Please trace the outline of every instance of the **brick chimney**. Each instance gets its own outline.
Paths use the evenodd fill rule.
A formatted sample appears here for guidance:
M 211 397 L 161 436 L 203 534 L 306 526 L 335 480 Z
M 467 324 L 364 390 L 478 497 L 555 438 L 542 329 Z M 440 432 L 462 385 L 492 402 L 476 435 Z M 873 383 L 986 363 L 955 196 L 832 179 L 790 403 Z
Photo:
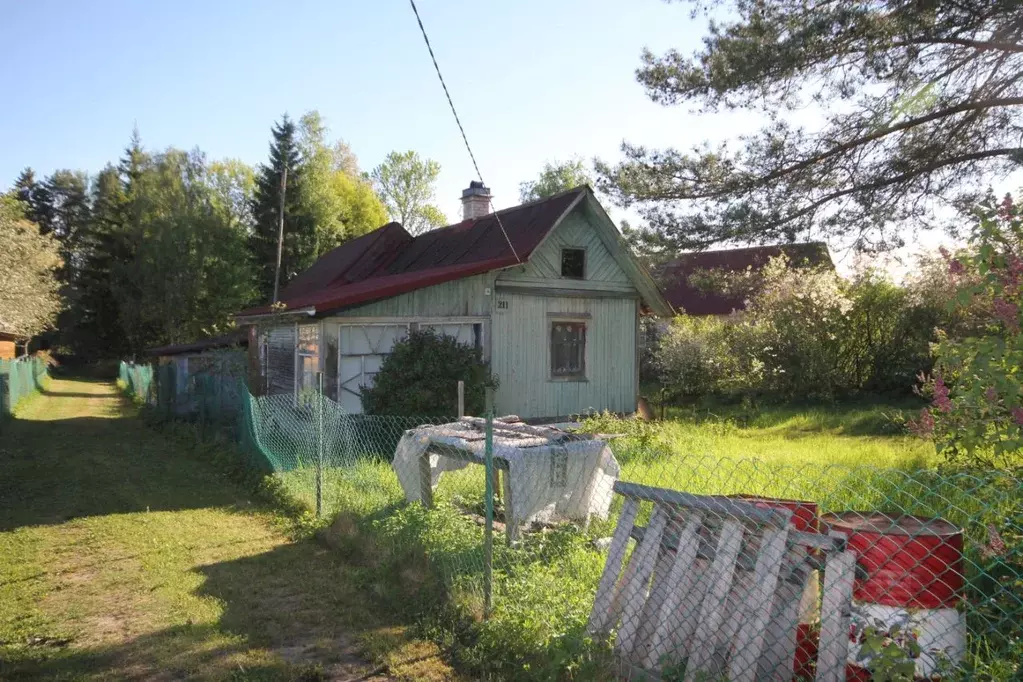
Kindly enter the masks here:
M 462 192 L 463 220 L 473 219 L 491 213 L 490 204 L 491 194 L 490 190 L 479 181 L 471 181 L 469 187 Z

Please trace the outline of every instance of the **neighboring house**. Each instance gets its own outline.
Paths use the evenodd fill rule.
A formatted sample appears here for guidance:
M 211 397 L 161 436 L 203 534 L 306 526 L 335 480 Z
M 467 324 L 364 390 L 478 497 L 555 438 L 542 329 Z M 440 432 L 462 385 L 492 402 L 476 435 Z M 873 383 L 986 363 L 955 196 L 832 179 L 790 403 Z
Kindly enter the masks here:
M 250 355 L 259 347 L 258 361 L 267 393 L 290 393 L 316 389 L 317 372 L 323 372 L 325 392 L 350 413 L 361 413 L 361 387 L 370 384 L 392 346 L 413 328 L 432 328 L 480 348 L 501 383 L 495 395 L 496 411 L 528 418 L 561 417 L 590 410 L 635 411 L 638 391 L 638 331 L 641 312 L 669 316 L 673 312 L 646 271 L 631 257 L 615 226 L 587 186 L 538 201 L 488 214 L 490 191 L 476 181 L 462 194 L 464 221 L 414 237 L 393 222 L 328 252 L 281 291 L 282 312 L 263 306 L 240 312 L 237 321 L 258 326 L 264 343 L 250 345 Z
M 692 276 L 698 272 L 709 271 L 735 273 L 760 269 L 767 265 L 771 258 L 786 256 L 793 267 L 817 266 L 834 267 L 826 244 L 819 242 L 789 244 L 686 253 L 655 269 L 655 277 L 666 299 L 677 311 L 696 316 L 711 315 L 727 315 L 737 310 L 745 310 L 745 297 L 706 289 L 699 286 Z
M 0 360 L 5 360 L 14 359 L 17 355 L 17 344 L 20 342 L 24 343 L 25 338 L 21 336 L 5 330 L 0 326 Z

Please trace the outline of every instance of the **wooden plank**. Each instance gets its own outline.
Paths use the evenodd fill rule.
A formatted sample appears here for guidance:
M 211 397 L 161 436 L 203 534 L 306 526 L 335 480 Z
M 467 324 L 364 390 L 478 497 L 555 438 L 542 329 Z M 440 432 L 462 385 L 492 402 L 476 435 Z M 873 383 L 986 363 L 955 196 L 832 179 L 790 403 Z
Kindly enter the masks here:
M 609 621 L 615 590 L 630 534 L 638 512 L 639 504 L 636 500 L 626 499 L 610 546 L 604 570 L 597 588 L 593 609 L 586 630 L 591 634 L 606 634 L 612 625 Z
M 505 525 L 506 539 L 509 545 L 518 539 L 520 530 L 516 516 L 512 493 L 510 469 L 508 473 L 499 479 L 502 485 L 503 497 L 505 516 Z M 501 469 L 495 466 L 495 473 Z M 497 459 L 494 460 L 496 465 Z
M 675 584 L 669 583 L 669 578 L 676 556 L 676 552 L 667 548 L 664 541 L 670 532 L 677 537 L 682 521 L 679 510 L 669 508 L 668 521 L 661 539 L 648 598 L 645 605 L 636 642 L 633 648 L 635 661 L 645 662 L 649 642 L 657 626 L 661 606 L 670 593 L 679 587 Z
M 660 606 L 656 617 L 655 626 L 648 643 L 645 664 L 647 668 L 653 670 L 658 668 L 661 657 L 668 653 L 673 643 L 672 632 L 676 631 L 680 620 L 678 616 L 680 608 L 696 583 L 695 563 L 700 542 L 698 533 L 702 522 L 702 516 L 697 513 L 689 516 L 685 526 L 678 536 L 677 550 L 666 582 L 670 589 Z
M 630 582 L 623 586 L 622 597 L 623 602 L 621 624 L 617 636 L 616 647 L 621 655 L 626 658 L 632 658 L 636 635 L 639 630 L 647 596 L 647 587 L 650 582 L 668 515 L 663 507 L 656 505 L 645 537 L 631 557 L 631 561 L 635 566 Z
M 821 628 L 816 677 L 816 682 L 842 682 L 845 678 L 845 670 L 848 654 L 852 591 L 855 572 L 855 554 L 851 552 L 842 552 L 829 554 L 826 564 L 821 613 Z
M 780 570 L 786 550 L 786 544 L 789 532 L 787 528 L 765 532 L 753 575 L 752 594 L 744 610 L 746 615 L 734 641 L 729 667 L 729 681 L 734 682 L 754 682 L 757 671 L 757 664 L 763 649 L 765 633 L 770 618 L 778 584 Z
M 714 653 L 717 641 L 717 633 L 724 619 L 727 598 L 732 586 L 738 555 L 741 547 L 743 532 L 742 524 L 737 521 L 728 520 L 723 524 L 715 558 L 708 572 L 706 596 L 701 604 L 697 626 L 686 669 L 686 682 L 693 682 L 706 673 Z
M 725 517 L 748 518 L 756 521 L 781 527 L 787 525 L 792 514 L 791 510 L 764 508 L 738 499 L 716 496 L 700 496 L 673 490 L 619 481 L 614 482 L 614 491 L 628 498 L 652 501 L 656 503 L 676 505 Z
M 789 682 L 792 677 L 796 643 L 799 609 L 809 570 L 805 565 L 806 547 L 790 545 L 783 561 L 782 574 L 786 573 L 786 566 L 794 566 L 796 570 L 778 583 L 769 624 L 766 631 L 764 647 L 757 666 L 757 680 L 769 680 L 775 682 Z
M 419 459 L 420 489 L 420 502 L 427 508 L 433 508 L 432 484 L 430 458 L 429 451 L 424 451 Z

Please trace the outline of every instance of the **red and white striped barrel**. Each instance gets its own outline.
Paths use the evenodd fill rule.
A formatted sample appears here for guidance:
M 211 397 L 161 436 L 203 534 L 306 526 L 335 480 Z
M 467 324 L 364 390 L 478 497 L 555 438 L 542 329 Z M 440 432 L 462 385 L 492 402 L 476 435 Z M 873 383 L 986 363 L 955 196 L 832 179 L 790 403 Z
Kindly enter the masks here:
M 907 515 L 891 516 L 883 513 L 850 511 L 823 515 L 821 521 L 823 529 L 845 533 L 848 538 L 848 548 L 856 554 L 858 567 L 853 596 L 854 641 L 850 649 L 850 664 L 861 667 L 866 662 L 858 659 L 859 643 L 863 627 L 880 623 L 887 629 L 898 624 L 902 632 L 913 633 L 922 652 L 916 663 L 916 675 L 930 678 L 942 660 L 960 661 L 965 654 L 966 624 L 956 607 L 961 599 L 964 585 L 963 570 L 963 531 L 946 521 Z

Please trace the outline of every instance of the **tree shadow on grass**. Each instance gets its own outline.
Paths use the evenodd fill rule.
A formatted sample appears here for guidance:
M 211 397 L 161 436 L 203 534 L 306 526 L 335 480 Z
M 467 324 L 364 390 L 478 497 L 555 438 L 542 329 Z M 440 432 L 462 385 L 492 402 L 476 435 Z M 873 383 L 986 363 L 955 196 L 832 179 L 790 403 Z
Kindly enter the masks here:
M 142 511 L 161 511 L 234 505 L 245 496 L 234 485 L 226 481 L 213 466 L 188 449 L 154 432 L 137 420 L 83 417 L 48 421 L 13 420 L 5 425 L 0 437 L 0 532 L 23 526 L 60 523 L 79 517 Z M 113 397 L 110 410 L 119 410 L 119 398 Z
M 360 634 L 392 630 L 397 624 L 369 602 L 365 588 L 367 578 L 362 569 L 343 563 L 336 554 L 313 540 L 278 546 L 263 553 L 195 568 L 206 578 L 197 594 L 217 600 L 223 609 L 217 624 L 180 624 L 117 644 L 82 650 L 73 647 L 23 647 L 4 664 L 0 647 L 0 679 L 221 679 L 270 680 L 337 679 L 391 680 L 360 655 Z

